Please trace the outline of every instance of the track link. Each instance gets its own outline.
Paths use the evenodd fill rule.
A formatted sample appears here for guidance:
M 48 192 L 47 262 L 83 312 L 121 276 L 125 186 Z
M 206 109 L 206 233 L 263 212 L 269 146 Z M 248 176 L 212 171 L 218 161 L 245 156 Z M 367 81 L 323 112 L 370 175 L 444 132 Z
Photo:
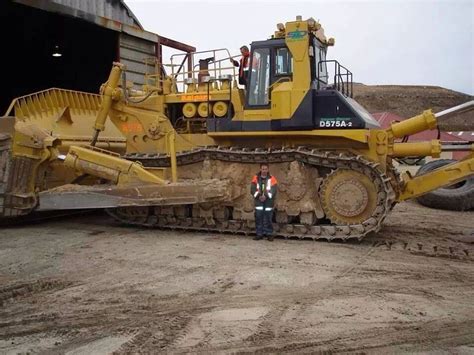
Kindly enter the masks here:
M 284 223 L 274 223 L 274 234 L 281 237 L 320 240 L 344 240 L 355 239 L 360 240 L 369 233 L 378 231 L 383 221 L 391 209 L 395 199 L 395 195 L 391 180 L 379 167 L 379 164 L 370 161 L 359 155 L 352 155 L 319 150 L 306 147 L 273 149 L 254 149 L 230 147 L 204 147 L 177 154 L 178 165 L 183 165 L 197 163 L 207 159 L 229 162 L 239 162 L 244 164 L 265 162 L 272 163 L 279 163 L 296 161 L 316 167 L 322 167 L 332 169 L 347 169 L 357 171 L 368 176 L 377 188 L 377 203 L 376 208 L 372 216 L 359 224 L 323 224 L 311 225 Z M 155 214 L 155 207 L 142 207 L 137 210 L 128 208 L 107 210 L 109 214 L 123 223 L 147 227 L 155 227 L 167 229 L 242 234 L 254 234 L 254 222 L 249 220 L 227 220 L 215 218 L 202 218 Z M 138 161 L 147 167 L 169 167 L 169 157 L 165 155 L 129 154 L 124 157 L 130 160 Z

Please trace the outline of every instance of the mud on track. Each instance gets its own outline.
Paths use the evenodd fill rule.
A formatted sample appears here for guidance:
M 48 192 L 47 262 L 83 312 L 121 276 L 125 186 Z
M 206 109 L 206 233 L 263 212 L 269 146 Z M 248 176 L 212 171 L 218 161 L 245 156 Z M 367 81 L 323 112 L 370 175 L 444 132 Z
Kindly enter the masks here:
M 104 215 L 85 215 L 55 219 L 42 223 L 0 229 L 0 353 L 37 352 L 78 354 L 101 353 L 199 352 L 270 353 L 331 351 L 336 352 L 436 351 L 440 353 L 474 353 L 474 247 L 469 236 L 474 230 L 474 212 L 451 212 L 432 210 L 410 203 L 397 206 L 378 235 L 368 237 L 361 243 L 333 243 L 278 239 L 273 242 L 253 241 L 249 237 L 141 229 L 120 226 Z

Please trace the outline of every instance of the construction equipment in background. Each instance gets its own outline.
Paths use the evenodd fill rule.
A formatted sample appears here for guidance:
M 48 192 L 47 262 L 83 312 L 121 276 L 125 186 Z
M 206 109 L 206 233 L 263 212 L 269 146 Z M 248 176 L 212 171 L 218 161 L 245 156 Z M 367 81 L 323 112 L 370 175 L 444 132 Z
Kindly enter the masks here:
M 474 209 L 474 176 L 458 182 L 454 184 L 441 188 L 435 190 L 420 196 L 416 200 L 423 205 L 432 208 L 459 211 L 466 211 Z M 436 159 L 428 162 L 422 165 L 417 171 L 416 175 L 419 176 L 443 166 L 457 162 L 452 159 Z
M 238 88 L 229 50 L 223 49 L 173 56 L 170 65 L 160 64 L 158 72 L 147 76 L 143 90 L 135 90 L 127 84 L 123 65 L 114 62 L 108 81 L 101 87 L 100 105 L 91 106 L 87 100 L 75 100 L 76 113 L 62 102 L 37 94 L 14 103 L 16 123 L 10 134 L 2 137 L 0 214 L 4 217 L 25 215 L 33 211 L 92 208 L 106 208 L 113 217 L 128 224 L 175 229 L 241 233 L 252 233 L 254 229 L 254 207 L 249 191 L 249 179 L 262 162 L 270 163 L 271 173 L 279 179 L 279 194 L 275 207 L 274 231 L 279 236 L 319 239 L 360 239 L 369 233 L 378 231 L 387 215 L 396 203 L 420 196 L 430 191 L 464 180 L 474 175 L 474 144 L 444 146 L 438 141 L 407 143 L 403 137 L 436 127 L 438 120 L 474 108 L 473 101 L 436 114 L 428 111 L 383 130 L 366 110 L 352 99 L 352 73 L 337 61 L 325 59 L 327 50 L 335 41 L 326 37 L 320 24 L 312 18 L 305 20 L 298 16 L 295 21 L 279 24 L 271 39 L 252 42 L 247 89 Z M 399 175 L 391 164 L 394 158 L 414 156 L 439 156 L 442 150 L 469 150 L 466 158 L 419 176 Z M 95 119 L 89 145 L 80 145 L 57 134 L 44 122 L 77 122 L 76 114 L 88 117 L 84 122 Z M 104 131 L 111 121 L 125 139 L 125 152 L 113 152 L 105 146 Z M 59 170 L 61 183 L 51 184 L 52 176 Z M 333 83 L 329 83 L 328 65 L 333 66 Z

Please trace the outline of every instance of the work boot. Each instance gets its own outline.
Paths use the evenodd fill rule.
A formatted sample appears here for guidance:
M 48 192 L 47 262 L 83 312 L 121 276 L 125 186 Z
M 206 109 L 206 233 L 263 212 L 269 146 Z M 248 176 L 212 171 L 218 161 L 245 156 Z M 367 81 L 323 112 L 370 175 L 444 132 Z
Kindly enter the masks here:
M 269 235 L 268 237 L 268 241 L 273 241 L 274 239 L 273 235 Z
M 254 237 L 253 240 L 262 240 L 263 237 L 260 235 L 261 236 L 258 235 Z

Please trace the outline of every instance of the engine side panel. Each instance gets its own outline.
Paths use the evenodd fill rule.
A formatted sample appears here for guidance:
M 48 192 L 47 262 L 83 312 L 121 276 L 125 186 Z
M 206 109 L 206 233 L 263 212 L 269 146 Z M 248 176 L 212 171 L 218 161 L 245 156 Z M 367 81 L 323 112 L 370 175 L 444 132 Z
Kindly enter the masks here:
M 353 99 L 346 97 L 336 90 L 312 90 L 308 91 L 301 104 L 290 119 L 272 118 L 255 121 L 238 120 L 231 118 L 207 118 L 207 128 L 209 132 L 229 132 L 270 131 L 301 130 L 328 129 L 356 129 L 379 128 L 380 126 L 376 120 L 360 105 Z

